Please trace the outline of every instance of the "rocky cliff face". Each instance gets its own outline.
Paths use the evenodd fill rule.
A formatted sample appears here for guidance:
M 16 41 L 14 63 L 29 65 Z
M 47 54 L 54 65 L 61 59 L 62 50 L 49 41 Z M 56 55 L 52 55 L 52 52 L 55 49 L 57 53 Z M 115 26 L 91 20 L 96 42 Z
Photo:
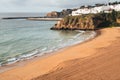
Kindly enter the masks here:
M 55 24 L 55 26 L 50 29 L 63 30 L 69 30 L 67 29 L 71 30 L 75 30 L 78 29 L 76 30 L 81 29 L 81 30 L 85 29 L 83 30 L 88 29 L 95 29 L 95 23 L 93 19 L 93 17 L 91 14 L 90 16 L 86 15 L 87 16 L 70 16 L 66 17 L 62 20 L 57 22 L 57 24 Z
M 46 16 L 51 18 L 55 18 L 59 16 L 59 13 L 55 11 L 49 13 L 48 12 Z
M 55 18 L 62 18 L 66 16 L 67 16 L 72 13 L 72 9 L 65 9 L 67 10 L 63 10 L 60 12 L 54 11 L 47 13 L 46 17 Z
M 51 29 L 54 30 L 92 30 L 106 27 L 115 26 L 120 26 L 120 23 L 118 17 L 120 14 L 116 13 L 117 14 L 116 16 L 114 11 L 113 13 L 105 13 L 95 14 L 91 14 L 76 16 L 68 16 L 64 18 L 60 21 L 56 22 L 58 23 L 54 25 Z
M 120 19 L 117 19 L 117 23 L 120 23 Z

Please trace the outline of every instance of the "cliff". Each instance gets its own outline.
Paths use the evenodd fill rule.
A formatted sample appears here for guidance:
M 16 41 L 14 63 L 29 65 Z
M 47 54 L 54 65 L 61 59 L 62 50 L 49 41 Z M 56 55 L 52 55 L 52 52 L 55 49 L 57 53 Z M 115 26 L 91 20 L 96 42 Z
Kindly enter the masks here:
M 120 23 L 118 23 L 118 16 L 120 16 L 120 13 L 119 15 L 120 11 L 119 13 L 117 12 L 112 11 L 114 12 L 110 13 L 105 13 L 95 14 L 91 14 L 76 16 L 68 16 L 64 18 L 60 21 L 56 22 L 58 23 L 56 24 L 50 29 L 55 30 L 91 30 L 98 29 L 106 27 L 116 26 L 120 26 Z
M 59 30 L 62 29 L 67 30 L 68 29 L 72 30 L 79 29 L 94 29 L 95 26 L 94 25 L 93 19 L 92 21 L 93 16 L 89 16 L 85 15 L 87 16 L 68 16 L 63 19 L 62 20 L 57 22 L 57 24 L 55 24 L 55 26 L 50 29 L 55 29 Z
M 54 11 L 47 13 L 46 17 L 55 18 L 59 16 L 58 14 L 60 14 L 58 12 Z
M 68 9 L 64 10 L 60 11 L 62 12 L 53 11 L 46 14 L 46 17 L 53 18 L 62 18 L 66 16 L 67 16 L 72 13 L 72 9 Z

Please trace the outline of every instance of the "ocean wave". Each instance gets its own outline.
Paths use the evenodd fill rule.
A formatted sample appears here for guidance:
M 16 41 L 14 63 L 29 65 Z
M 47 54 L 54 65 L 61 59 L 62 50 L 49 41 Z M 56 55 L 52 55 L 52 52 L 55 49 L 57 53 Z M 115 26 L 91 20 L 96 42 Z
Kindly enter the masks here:
M 45 47 L 41 49 L 39 49 L 39 48 L 32 51 L 28 53 L 19 55 L 20 56 L 10 58 L 5 61 L 0 63 L 0 67 L 1 66 L 7 65 L 15 63 L 19 61 L 22 61 L 34 58 L 35 57 L 42 56 L 48 53 L 56 51 L 65 47 L 74 45 L 85 41 L 95 37 L 96 36 L 96 32 L 92 31 L 87 33 L 90 35 L 88 36 L 87 37 L 86 35 L 86 32 L 84 31 L 82 31 L 76 30 L 80 33 L 77 34 L 73 37 L 67 40 L 67 42 L 63 42 L 65 41 L 62 39 L 58 40 L 59 44 L 57 46 L 49 47 L 51 48 Z M 85 36 L 85 37 L 81 38 L 81 36 Z

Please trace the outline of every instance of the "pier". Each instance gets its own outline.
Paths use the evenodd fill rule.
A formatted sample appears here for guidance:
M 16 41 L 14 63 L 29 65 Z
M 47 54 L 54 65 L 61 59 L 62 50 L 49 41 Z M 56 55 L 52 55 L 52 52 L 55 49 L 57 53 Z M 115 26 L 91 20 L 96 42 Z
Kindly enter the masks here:
M 63 19 L 61 18 L 53 18 L 41 17 L 8 17 L 4 18 L 1 19 L 24 19 L 37 21 L 59 21 Z
M 61 18 L 28 18 L 26 19 L 31 20 L 42 21 L 59 21 L 63 19 Z

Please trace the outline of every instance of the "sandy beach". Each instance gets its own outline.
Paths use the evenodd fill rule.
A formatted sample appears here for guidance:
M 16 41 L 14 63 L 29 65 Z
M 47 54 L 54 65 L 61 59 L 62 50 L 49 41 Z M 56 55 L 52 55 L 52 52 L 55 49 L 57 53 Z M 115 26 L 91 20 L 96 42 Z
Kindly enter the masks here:
M 2 73 L 0 73 L 0 80 L 32 80 L 30 79 L 37 80 L 120 80 L 120 42 L 119 44 L 120 38 L 120 28 L 108 28 L 99 30 L 100 31 L 100 35 L 93 39 L 83 43 L 60 50 L 54 54 L 49 56 L 43 57 L 45 58 L 34 60 L 36 61 L 29 62 L 23 66 L 19 66 L 14 68 L 14 69 L 9 70 Z

